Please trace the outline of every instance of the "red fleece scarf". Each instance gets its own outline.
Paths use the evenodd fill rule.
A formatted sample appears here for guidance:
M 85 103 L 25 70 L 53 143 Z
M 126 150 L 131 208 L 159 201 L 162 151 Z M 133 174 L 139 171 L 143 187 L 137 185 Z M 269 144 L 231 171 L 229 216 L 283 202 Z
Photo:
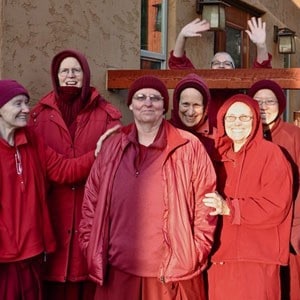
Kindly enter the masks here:
M 75 120 L 79 113 L 84 107 L 85 106 L 85 102 L 81 99 L 81 88 L 63 86 L 65 87 L 60 87 L 58 88 L 59 92 L 59 97 L 56 97 L 56 101 L 59 108 L 61 112 L 63 118 L 71 134 L 73 137 L 76 129 L 76 124 Z

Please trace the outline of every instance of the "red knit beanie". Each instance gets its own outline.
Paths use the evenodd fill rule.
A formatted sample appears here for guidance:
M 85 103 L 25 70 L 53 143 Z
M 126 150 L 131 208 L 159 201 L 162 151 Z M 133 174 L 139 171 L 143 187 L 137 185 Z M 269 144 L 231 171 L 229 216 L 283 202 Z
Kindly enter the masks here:
M 1 107 L 11 100 L 13 98 L 16 96 L 20 95 L 24 95 L 28 97 L 28 99 L 30 98 L 27 90 L 20 84 L 17 81 L 13 80 L 0 80 L 0 107 Z
M 279 85 L 279 84 L 272 80 L 271 80 L 266 79 L 255 82 L 249 89 L 247 94 L 252 97 L 260 90 L 264 89 L 268 89 L 272 91 L 275 95 L 278 101 L 278 107 L 279 111 L 278 115 L 281 115 L 285 109 L 286 105 L 286 98 L 285 94 L 283 90 Z
M 138 78 L 132 83 L 128 91 L 127 103 L 128 107 L 132 102 L 132 99 L 135 93 L 139 90 L 145 88 L 151 88 L 156 90 L 160 93 L 163 98 L 165 113 L 168 111 L 169 103 L 169 96 L 168 91 L 165 85 L 158 77 L 150 75 L 146 75 Z

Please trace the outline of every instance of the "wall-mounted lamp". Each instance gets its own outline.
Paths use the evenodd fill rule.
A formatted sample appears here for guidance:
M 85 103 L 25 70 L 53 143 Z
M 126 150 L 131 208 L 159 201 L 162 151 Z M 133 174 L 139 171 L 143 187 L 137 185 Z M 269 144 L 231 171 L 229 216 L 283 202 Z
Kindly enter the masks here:
M 204 0 L 196 0 L 196 11 L 197 13 L 202 15 L 202 19 L 204 19 L 210 22 L 210 30 L 225 30 L 225 20 L 226 22 L 225 13 L 225 7 L 230 5 L 222 1 Z
M 282 54 L 292 54 L 296 52 L 295 37 L 295 32 L 287 28 L 278 28 L 278 26 L 274 26 L 274 38 L 273 38 L 275 43 L 278 43 L 278 52 Z
M 161 32 L 162 18 L 162 4 L 160 3 L 156 4 L 154 4 L 153 7 L 154 7 L 156 11 L 155 12 L 155 26 L 154 30 L 160 32 Z

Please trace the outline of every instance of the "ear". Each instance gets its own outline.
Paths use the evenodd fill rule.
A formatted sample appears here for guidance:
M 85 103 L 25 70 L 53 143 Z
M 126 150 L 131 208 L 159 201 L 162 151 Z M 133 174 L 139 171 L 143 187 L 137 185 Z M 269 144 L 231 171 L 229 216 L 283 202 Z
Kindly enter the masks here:
M 131 103 L 129 106 L 130 111 L 131 110 L 132 111 L 133 110 L 132 105 Z

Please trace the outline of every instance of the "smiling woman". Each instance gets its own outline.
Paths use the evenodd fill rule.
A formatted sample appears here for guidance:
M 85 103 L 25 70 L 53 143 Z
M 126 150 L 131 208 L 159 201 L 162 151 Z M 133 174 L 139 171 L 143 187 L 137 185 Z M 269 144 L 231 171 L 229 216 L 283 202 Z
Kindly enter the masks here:
M 120 123 L 121 114 L 118 110 L 102 97 L 97 89 L 90 84 L 91 79 L 89 64 L 84 54 L 74 49 L 66 49 L 54 55 L 51 65 L 51 75 L 53 90 L 44 96 L 32 110 L 30 122 L 36 133 L 40 135 L 48 146 L 69 158 L 78 157 L 94 149 L 98 139 L 105 131 Z M 83 197 L 85 180 L 74 185 L 50 183 L 48 196 L 51 216 L 54 224 L 58 249 L 47 261 L 44 274 L 45 281 L 44 288 L 45 293 L 44 300 L 60 299 L 69 300 L 86 300 L 93 299 L 94 289 L 94 284 L 87 280 L 88 276 L 86 263 L 78 245 L 78 228 L 81 215 L 81 206 Z
M 29 113 L 29 95 L 25 88 L 14 80 L 0 80 L 0 184 L 1 188 L 0 199 L 1 206 L 0 215 L 0 299 L 42 299 L 41 290 L 42 281 L 41 270 L 43 253 L 53 252 L 55 248 L 55 241 L 50 222 L 46 200 L 46 178 L 54 182 L 71 184 L 83 180 L 87 175 L 94 160 L 93 151 L 75 160 L 66 159 L 49 148 L 38 138 L 27 124 Z
M 217 154 L 213 156 L 218 176 L 218 192 L 206 194 L 203 200 L 206 206 L 215 208 L 211 215 L 221 215 L 220 226 L 216 237 L 215 250 L 212 256 L 212 265 L 208 271 L 209 285 L 209 300 L 216 300 L 265 299 L 267 294 L 269 299 L 277 300 L 281 299 L 279 273 L 280 265 L 286 265 L 289 257 L 289 242 L 291 226 L 292 208 L 292 179 L 290 166 L 279 146 L 264 139 L 258 104 L 255 100 L 246 95 L 238 94 L 229 98 L 221 107 L 217 116 L 218 132 L 216 140 Z
M 68 57 L 64 59 L 63 59 L 60 65 L 58 72 L 58 77 L 60 86 L 74 86 L 80 88 L 82 87 L 83 81 L 83 72 L 81 66 L 79 62 L 76 58 L 72 57 Z
M 15 130 L 20 127 L 24 127 L 27 125 L 27 121 L 29 113 L 29 95 L 27 91 L 20 85 L 16 81 L 8 80 L 2 80 L 0 88 L 1 88 L 0 111 L 0 133 L 1 137 L 7 141 L 10 145 L 14 146 L 14 138 Z
M 233 142 L 233 148 L 235 152 L 239 151 L 244 144 L 246 143 L 247 139 L 250 134 L 252 130 L 252 123 L 253 115 L 249 106 L 241 102 L 234 102 L 229 108 L 224 118 L 225 122 L 225 131 L 227 135 Z
M 17 128 L 26 126 L 29 114 L 29 100 L 28 95 L 22 94 L 14 97 L 8 102 L 0 108 L 0 115 L 1 113 L 0 123 L 1 129 L 6 128 L 6 133 L 10 132 L 9 133 L 9 137 L 7 137 L 9 144 L 13 145 L 13 136 L 10 134 Z
M 176 85 L 173 95 L 173 107 L 171 115 L 170 123 L 176 127 L 190 132 L 197 136 L 204 145 L 210 155 L 214 149 L 214 137 L 215 131 L 208 119 L 208 108 L 211 101 L 211 96 L 208 87 L 202 78 L 197 75 L 198 74 L 191 73 L 182 78 Z

